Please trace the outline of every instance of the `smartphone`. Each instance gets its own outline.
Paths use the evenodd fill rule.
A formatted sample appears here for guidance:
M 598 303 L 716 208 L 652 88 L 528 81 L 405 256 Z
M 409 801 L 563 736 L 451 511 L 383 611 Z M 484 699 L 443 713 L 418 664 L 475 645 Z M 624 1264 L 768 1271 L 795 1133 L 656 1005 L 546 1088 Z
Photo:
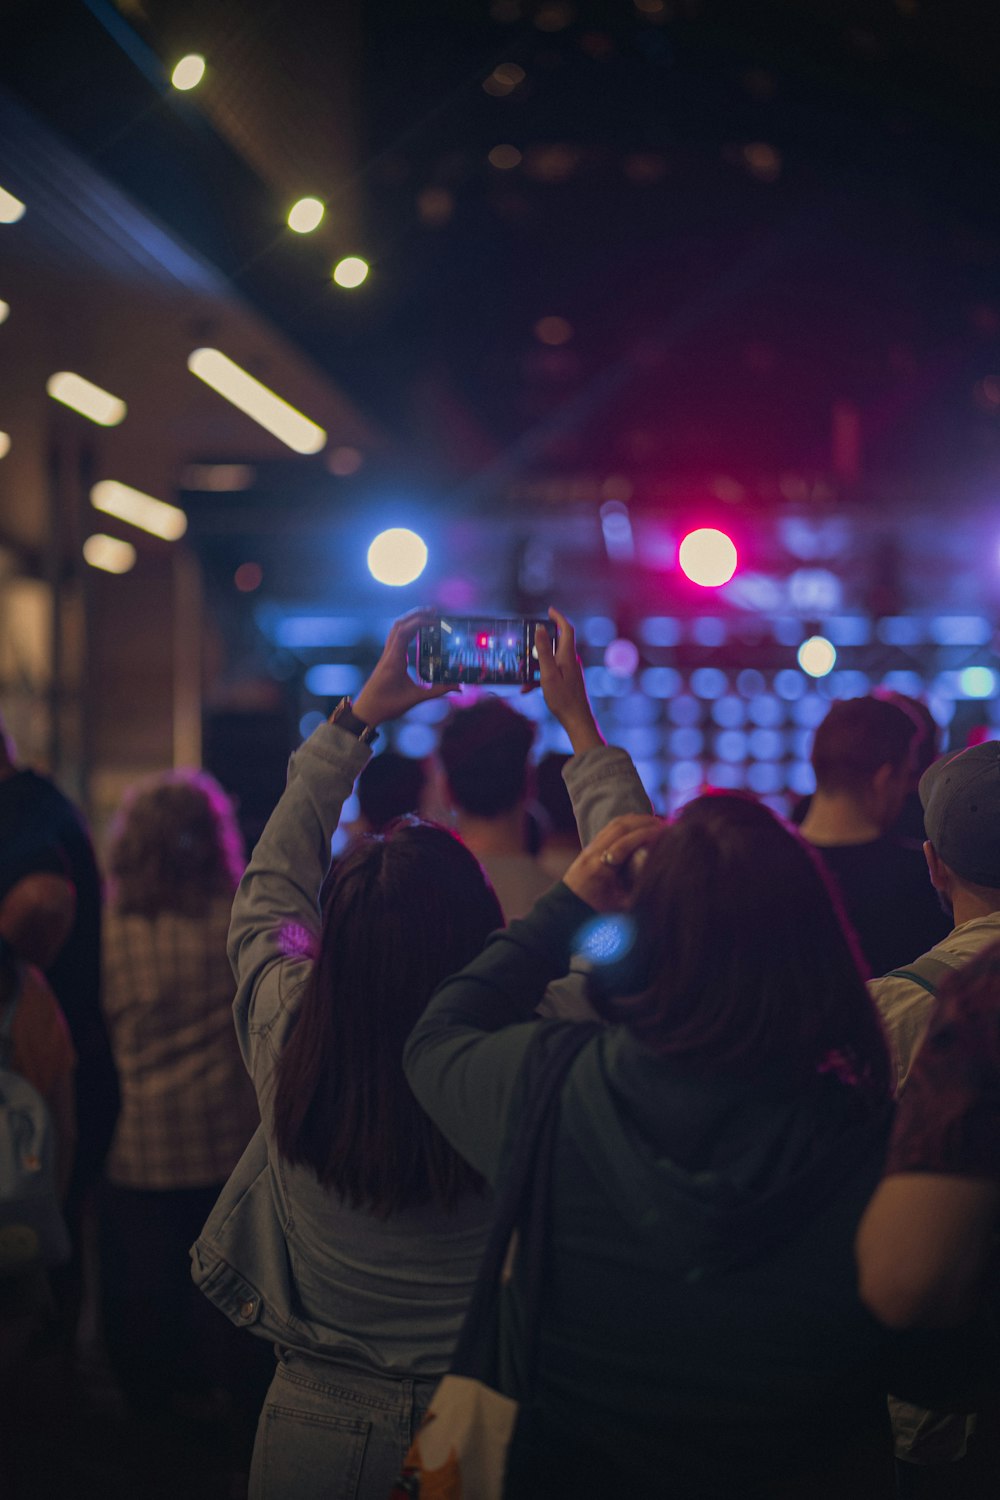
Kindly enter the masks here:
M 458 683 L 472 685 L 525 685 L 539 682 L 538 660 L 535 648 L 535 627 L 549 622 L 525 618 L 501 618 L 482 616 L 440 616 L 421 627 L 418 639 L 417 671 L 420 677 L 428 683 Z

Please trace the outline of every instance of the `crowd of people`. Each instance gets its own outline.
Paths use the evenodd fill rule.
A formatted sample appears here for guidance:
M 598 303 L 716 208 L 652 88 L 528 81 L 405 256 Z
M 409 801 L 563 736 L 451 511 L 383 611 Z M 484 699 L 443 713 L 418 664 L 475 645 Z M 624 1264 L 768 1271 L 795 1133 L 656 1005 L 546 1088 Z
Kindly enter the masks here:
M 959 1497 L 970 1454 L 989 1439 L 1000 1372 L 993 1259 L 1000 1212 L 1000 741 L 939 754 L 934 723 L 920 704 L 889 694 L 834 703 L 814 738 L 815 794 L 786 822 L 748 794 L 704 790 L 668 821 L 656 816 L 629 755 L 605 742 L 589 702 L 571 623 L 555 609 L 536 637 L 542 692 L 573 753 L 532 766 L 534 726 L 504 698 L 452 703 L 438 745 L 450 826 L 420 816 L 428 785 L 423 766 L 372 746 L 381 726 L 454 689 L 417 682 L 407 664 L 420 613 L 396 622 L 373 674 L 291 756 L 287 786 L 247 864 L 230 799 L 201 771 L 157 775 L 128 794 L 107 842 L 104 885 L 78 812 L 0 736 L 0 1064 L 37 1090 L 49 1131 L 58 1234 L 25 1228 L 0 1176 L 0 1412 L 40 1349 L 57 1350 L 70 1392 L 89 1224 L 97 1224 L 95 1282 L 106 1361 L 137 1424 L 244 1414 L 252 1500 L 459 1493 L 418 1483 L 421 1435 L 483 1288 L 483 1265 L 515 1163 L 526 1161 L 537 1212 L 510 1240 L 491 1333 L 493 1383 L 519 1410 L 490 1492 L 511 1497 L 670 1495 L 678 1500 Z M 345 804 L 357 786 L 361 814 L 344 851 L 330 858 Z M 548 1089 L 543 1152 L 529 1132 Z

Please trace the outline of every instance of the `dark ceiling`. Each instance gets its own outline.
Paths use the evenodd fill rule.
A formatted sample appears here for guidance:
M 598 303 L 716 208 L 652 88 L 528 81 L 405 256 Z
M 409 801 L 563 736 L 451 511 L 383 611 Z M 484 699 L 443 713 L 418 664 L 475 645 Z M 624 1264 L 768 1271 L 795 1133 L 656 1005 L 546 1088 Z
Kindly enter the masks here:
M 242 0 L 7 0 L 0 83 L 59 130 L 96 166 L 207 258 L 398 438 L 416 473 L 466 498 L 572 476 L 625 475 L 638 503 L 668 482 L 719 483 L 765 501 L 818 478 L 845 500 L 883 492 L 917 501 L 981 498 L 1000 480 L 1000 125 L 996 104 L 997 7 L 916 0 L 716 0 L 446 4 L 439 0 Z M 202 90 L 183 98 L 165 86 L 160 69 L 188 48 L 206 52 L 211 69 Z M 329 202 L 328 222 L 313 240 L 293 236 L 281 224 L 288 203 L 309 190 Z M 371 260 L 370 280 L 353 294 L 330 285 L 332 261 L 354 251 Z

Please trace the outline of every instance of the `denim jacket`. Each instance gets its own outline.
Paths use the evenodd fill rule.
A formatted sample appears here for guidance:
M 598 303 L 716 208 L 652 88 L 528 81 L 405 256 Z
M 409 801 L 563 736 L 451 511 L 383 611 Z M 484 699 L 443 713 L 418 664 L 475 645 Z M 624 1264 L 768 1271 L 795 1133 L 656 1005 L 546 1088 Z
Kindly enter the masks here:
M 312 1172 L 280 1160 L 271 1137 L 270 1097 L 275 1068 L 310 973 L 320 928 L 319 893 L 342 806 L 368 759 L 368 749 L 342 730 L 324 723 L 291 758 L 287 788 L 266 827 L 236 896 L 228 947 L 238 985 L 234 1011 L 238 1041 L 258 1094 L 262 1121 L 191 1252 L 194 1281 L 230 1320 L 270 1340 L 363 1368 L 404 1376 L 433 1376 L 444 1372 L 473 1285 L 489 1221 L 489 1199 L 471 1197 L 450 1214 L 428 1207 L 381 1219 L 346 1205 L 320 1186 Z M 649 811 L 649 802 L 626 752 L 600 746 L 568 763 L 565 775 L 585 843 L 617 813 Z M 551 985 L 545 1004 L 549 1015 L 590 1017 L 579 975 Z

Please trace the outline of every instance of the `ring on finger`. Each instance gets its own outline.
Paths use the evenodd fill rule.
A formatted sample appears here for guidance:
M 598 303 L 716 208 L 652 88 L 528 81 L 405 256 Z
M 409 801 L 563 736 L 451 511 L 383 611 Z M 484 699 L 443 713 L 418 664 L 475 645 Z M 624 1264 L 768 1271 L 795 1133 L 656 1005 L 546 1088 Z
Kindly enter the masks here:
M 613 857 L 610 850 L 605 850 L 600 857 L 600 862 L 606 865 L 613 867 L 617 865 L 617 861 Z

